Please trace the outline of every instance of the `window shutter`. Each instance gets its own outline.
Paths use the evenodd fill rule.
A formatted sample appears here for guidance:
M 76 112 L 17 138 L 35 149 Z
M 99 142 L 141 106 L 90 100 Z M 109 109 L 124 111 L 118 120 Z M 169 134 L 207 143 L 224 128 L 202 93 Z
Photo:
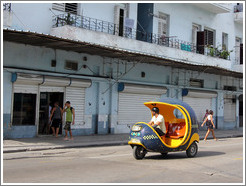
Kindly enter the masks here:
M 52 5 L 52 9 L 65 12 L 69 12 L 73 14 L 78 14 L 79 10 L 79 4 L 77 3 L 53 3 Z
M 168 16 L 164 14 L 159 12 L 159 16 L 158 27 L 158 31 L 159 35 L 163 35 L 167 36 L 168 34 Z
M 115 35 L 118 35 L 119 33 L 119 20 L 120 16 L 119 18 L 120 14 L 120 8 L 117 4 L 114 8 L 114 22 L 115 26 L 114 31 Z
M 214 43 L 214 32 L 209 30 L 204 30 L 205 36 L 205 45 L 212 45 L 213 47 Z
M 243 64 L 243 43 L 241 43 L 240 46 L 240 64 Z
M 65 3 L 53 3 L 52 5 L 52 9 L 60 11 L 65 11 Z
M 197 50 L 200 54 L 204 54 L 205 39 L 205 32 L 204 31 L 201 31 L 197 32 Z
M 197 42 L 197 32 L 199 29 L 197 26 L 193 25 L 192 28 L 192 42 L 195 43 Z
M 78 3 L 65 3 L 65 11 L 68 12 L 72 13 L 73 14 L 77 14 L 78 7 Z
M 207 37 L 208 39 L 207 44 L 210 45 L 214 45 L 214 33 L 212 31 L 208 31 L 208 36 Z

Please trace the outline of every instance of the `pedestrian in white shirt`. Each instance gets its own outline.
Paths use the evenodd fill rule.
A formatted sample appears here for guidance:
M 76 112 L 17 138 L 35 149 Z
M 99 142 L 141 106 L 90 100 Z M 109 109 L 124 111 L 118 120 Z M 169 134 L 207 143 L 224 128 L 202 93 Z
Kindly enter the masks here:
M 204 138 L 204 141 L 206 141 L 208 136 L 211 131 L 213 136 L 214 140 L 218 141 L 217 140 L 216 136 L 215 138 L 214 130 L 215 126 L 213 120 L 213 112 L 214 111 L 210 110 L 208 115 L 205 119 L 201 126 L 203 127 L 203 126 L 206 122 L 207 128 L 207 132 Z
M 164 117 L 160 114 L 159 113 L 159 108 L 155 107 L 152 110 L 152 114 L 153 116 L 151 120 L 148 124 L 152 126 L 160 136 L 161 136 L 165 135 L 166 131 L 166 125 L 165 127 Z

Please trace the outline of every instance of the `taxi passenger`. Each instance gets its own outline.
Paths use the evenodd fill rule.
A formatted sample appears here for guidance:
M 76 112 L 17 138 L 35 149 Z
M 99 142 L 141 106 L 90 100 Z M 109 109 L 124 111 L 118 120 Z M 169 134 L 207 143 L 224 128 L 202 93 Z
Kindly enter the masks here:
M 152 126 L 160 136 L 166 135 L 165 134 L 164 132 L 166 132 L 166 128 L 164 120 L 164 117 L 160 114 L 159 113 L 159 108 L 155 107 L 152 110 L 152 114 L 153 116 L 151 120 L 148 124 Z

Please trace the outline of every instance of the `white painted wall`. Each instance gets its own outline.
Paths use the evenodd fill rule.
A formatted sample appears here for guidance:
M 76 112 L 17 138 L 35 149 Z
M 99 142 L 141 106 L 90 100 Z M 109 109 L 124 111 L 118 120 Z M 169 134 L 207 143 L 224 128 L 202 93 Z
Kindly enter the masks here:
M 178 36 L 175 38 L 189 42 L 192 42 L 192 23 L 200 25 L 203 31 L 205 27 L 206 28 L 210 28 L 216 31 L 216 35 L 215 42 L 216 46 L 222 45 L 222 32 L 227 33 L 228 35 L 228 49 L 235 51 L 234 47 L 235 45 L 235 37 L 243 38 L 243 24 L 238 23 L 234 21 L 234 12 L 229 13 L 215 14 L 204 10 L 191 4 L 181 3 L 177 4 L 165 3 L 155 3 L 154 6 L 154 14 L 158 15 L 158 12 L 162 12 L 170 16 L 170 21 L 169 36 Z M 158 34 L 158 18 L 154 17 L 154 21 L 153 32 Z M 234 62 L 235 57 L 234 52 L 231 55 L 231 60 Z
M 65 38 L 69 38 L 73 40 L 77 40 L 99 44 L 107 46 L 112 46 L 121 49 L 126 49 L 131 51 L 145 53 L 147 54 L 161 56 L 175 60 L 180 60 L 184 63 L 200 65 L 207 64 L 205 65 L 216 66 L 227 69 L 231 69 L 231 61 L 212 57 L 185 51 L 178 49 L 157 45 L 136 40 L 115 36 L 100 32 L 96 32 L 89 30 L 87 30 L 66 25 L 62 27 L 52 28 L 51 34 L 54 35 Z
M 234 21 L 234 13 L 228 13 L 216 14 L 212 13 L 188 3 L 154 3 L 154 14 L 158 15 L 159 11 L 170 15 L 170 28 L 169 30 L 170 36 L 178 36 L 175 38 L 189 42 L 192 42 L 192 23 L 201 24 L 202 30 L 206 27 L 216 30 L 216 45 L 219 46 L 222 42 L 222 31 L 228 34 L 228 49 L 235 51 L 235 37 L 243 38 L 243 25 Z M 12 3 L 12 28 L 20 30 L 29 30 L 49 34 L 51 33 L 53 23 L 54 15 L 64 14 L 63 12 L 54 10 L 52 8 L 52 3 Z M 114 8 L 117 3 L 80 3 L 80 14 L 86 16 L 114 23 Z M 130 18 L 135 20 L 135 29 L 137 24 L 137 3 L 130 3 L 129 14 Z M 234 67 L 234 61 L 235 57 L 234 52 L 230 54 L 232 63 L 228 64 L 225 62 L 221 64 L 226 63 L 225 68 L 228 68 L 238 70 L 242 73 L 242 66 Z M 158 18 L 154 17 L 153 33 L 158 33 Z M 184 59 L 187 58 L 194 57 L 186 52 L 187 56 L 182 54 L 184 51 L 178 51 Z M 172 56 L 172 49 L 168 48 L 166 54 Z M 131 48 L 129 47 L 136 44 L 131 39 L 132 45 L 127 45 L 124 47 Z M 148 43 L 141 43 L 147 47 Z M 229 7 L 234 5 L 225 4 Z M 207 64 L 205 59 L 202 63 Z M 144 48 L 142 46 L 137 50 Z M 53 30 L 51 34 L 54 34 Z

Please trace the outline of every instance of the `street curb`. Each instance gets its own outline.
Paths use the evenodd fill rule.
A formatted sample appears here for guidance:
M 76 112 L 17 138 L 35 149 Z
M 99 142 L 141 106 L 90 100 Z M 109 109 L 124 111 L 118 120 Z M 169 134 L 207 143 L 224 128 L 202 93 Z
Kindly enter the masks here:
M 116 142 L 112 142 L 106 143 L 105 142 L 100 144 L 94 143 L 96 144 L 85 144 L 71 145 L 57 146 L 51 147 L 33 148 L 27 148 L 17 149 L 3 150 L 3 153 L 14 153 L 18 152 L 35 151 L 49 150 L 60 149 L 75 148 L 79 148 L 96 147 L 110 146 L 127 145 L 128 143 L 128 141 L 120 141 Z M 228 136 L 216 137 L 219 139 L 226 138 L 230 138 L 243 137 L 243 135 L 241 134 L 237 135 L 232 135 Z M 205 137 L 200 137 L 200 140 L 203 140 L 204 138 Z M 213 139 L 212 137 L 208 137 L 207 139 Z
M 19 152 L 34 151 L 51 150 L 58 149 L 75 148 L 79 148 L 96 147 L 111 146 L 126 145 L 128 144 L 128 140 L 127 142 L 114 142 L 99 144 L 85 144 L 71 145 L 67 146 L 69 145 L 59 146 L 50 147 L 36 148 L 27 148 L 17 149 L 3 150 L 3 153 L 14 153 Z

